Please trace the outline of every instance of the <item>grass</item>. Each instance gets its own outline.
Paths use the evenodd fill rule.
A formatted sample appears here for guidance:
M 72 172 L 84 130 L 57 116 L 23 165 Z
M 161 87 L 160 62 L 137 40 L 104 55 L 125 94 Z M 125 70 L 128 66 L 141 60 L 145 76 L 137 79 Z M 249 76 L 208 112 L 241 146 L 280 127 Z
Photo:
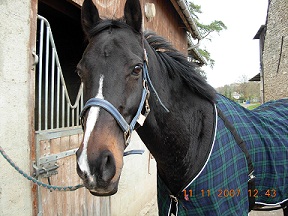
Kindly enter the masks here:
M 260 107 L 260 103 L 256 103 L 254 104 L 253 104 L 247 107 L 247 109 L 252 110 L 258 107 L 259 105 Z

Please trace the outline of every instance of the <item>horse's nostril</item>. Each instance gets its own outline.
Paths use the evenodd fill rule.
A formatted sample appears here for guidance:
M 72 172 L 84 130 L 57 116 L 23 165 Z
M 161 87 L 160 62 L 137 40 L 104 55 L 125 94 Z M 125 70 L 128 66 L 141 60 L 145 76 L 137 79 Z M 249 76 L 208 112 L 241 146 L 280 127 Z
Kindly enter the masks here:
M 102 180 L 106 182 L 111 180 L 114 176 L 116 172 L 115 160 L 111 152 L 109 151 L 110 152 L 106 152 L 103 156 L 100 168 L 100 173 L 99 173 L 102 178 Z
M 106 150 L 96 155 L 99 156 L 93 159 L 95 160 L 92 160 L 92 157 L 89 161 L 89 163 L 92 173 L 92 175 L 95 175 L 98 181 L 106 184 L 106 183 L 110 182 L 116 173 L 116 167 L 115 160 L 113 154 L 108 150 Z

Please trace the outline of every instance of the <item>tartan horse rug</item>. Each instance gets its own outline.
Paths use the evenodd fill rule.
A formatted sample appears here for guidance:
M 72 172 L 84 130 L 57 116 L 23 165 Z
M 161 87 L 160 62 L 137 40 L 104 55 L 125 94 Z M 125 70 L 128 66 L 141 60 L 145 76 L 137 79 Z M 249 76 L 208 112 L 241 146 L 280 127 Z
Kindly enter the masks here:
M 249 197 L 255 197 L 256 204 L 273 205 L 281 204 L 288 200 L 288 99 L 283 99 L 266 103 L 255 109 L 250 111 L 221 95 L 217 95 L 216 107 L 223 113 L 225 117 L 234 127 L 237 133 L 244 142 L 254 165 L 255 189 L 248 189 L 248 165 L 245 155 L 242 150 L 236 142 L 230 130 L 226 128 L 224 120 L 218 116 L 217 121 L 216 136 L 211 151 L 206 163 L 202 169 L 181 192 L 174 196 L 172 196 L 165 184 L 158 175 L 157 180 L 157 190 L 159 215 L 170 215 L 171 207 L 175 202 L 175 211 L 177 216 L 192 215 L 219 215 L 223 216 L 227 215 L 248 215 L 249 209 Z

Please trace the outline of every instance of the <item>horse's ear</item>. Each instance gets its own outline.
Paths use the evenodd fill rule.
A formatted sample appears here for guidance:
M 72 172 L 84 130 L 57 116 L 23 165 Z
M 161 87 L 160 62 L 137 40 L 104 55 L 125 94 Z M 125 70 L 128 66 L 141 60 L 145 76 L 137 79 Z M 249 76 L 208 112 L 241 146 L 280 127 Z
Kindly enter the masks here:
M 88 38 L 89 38 L 89 31 L 101 20 L 99 14 L 98 10 L 92 1 L 93 0 L 85 0 L 82 6 L 81 13 L 82 27 L 84 31 Z
M 140 0 L 127 0 L 125 5 L 124 12 L 124 16 L 126 20 L 126 23 L 135 29 L 136 31 L 141 32 L 142 20 L 142 16 L 141 5 L 139 1 Z

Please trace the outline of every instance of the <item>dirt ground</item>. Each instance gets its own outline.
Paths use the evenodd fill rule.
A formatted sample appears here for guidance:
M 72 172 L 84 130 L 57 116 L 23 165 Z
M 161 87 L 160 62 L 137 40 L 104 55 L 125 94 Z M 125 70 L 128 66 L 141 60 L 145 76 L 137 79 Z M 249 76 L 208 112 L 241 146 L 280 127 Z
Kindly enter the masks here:
M 146 204 L 140 213 L 140 216 L 158 216 L 158 210 L 157 201 L 157 197 L 155 197 L 150 203 Z

